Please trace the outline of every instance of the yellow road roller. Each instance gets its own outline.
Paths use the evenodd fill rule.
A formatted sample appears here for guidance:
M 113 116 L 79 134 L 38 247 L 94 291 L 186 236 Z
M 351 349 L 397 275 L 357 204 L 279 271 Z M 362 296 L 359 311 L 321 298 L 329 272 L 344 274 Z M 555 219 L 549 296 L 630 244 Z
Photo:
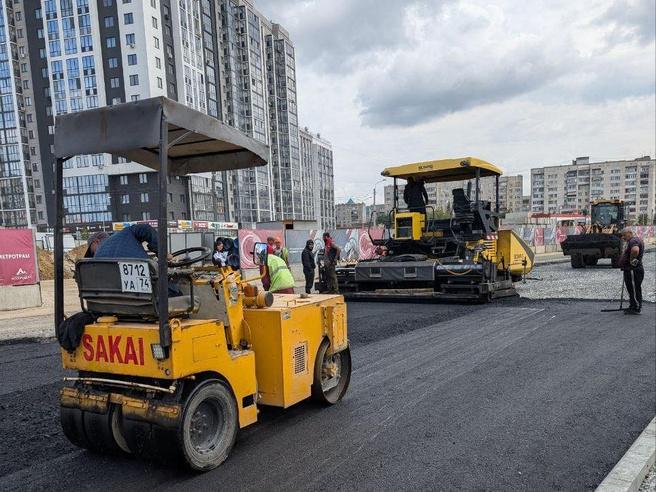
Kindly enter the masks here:
M 166 197 L 168 176 L 252 167 L 266 164 L 268 148 L 208 116 L 165 98 L 155 98 L 60 116 L 56 120 L 55 147 L 56 162 L 55 325 L 73 330 L 76 343 L 62 350 L 63 367 L 78 372 L 67 379 L 60 395 L 62 429 L 69 440 L 78 446 L 99 452 L 124 453 L 186 465 L 201 472 L 215 468 L 227 458 L 240 428 L 256 423 L 260 404 L 286 408 L 311 397 L 326 405 L 336 404 L 348 390 L 351 369 L 346 306 L 340 295 L 317 295 L 271 294 L 255 286 L 258 277 L 247 279 L 231 268 L 205 265 L 211 251 L 205 248 L 191 248 L 167 254 L 167 199 L 159 200 L 157 260 L 140 258 L 90 258 L 77 261 L 75 272 L 82 310 L 87 320 L 78 332 L 72 319 L 63 320 L 63 169 L 65 161 L 75 155 L 108 152 L 158 170 L 160 196 Z M 266 264 L 266 244 L 256 244 L 253 254 L 257 264 Z M 171 298 L 168 293 L 172 283 L 181 294 Z

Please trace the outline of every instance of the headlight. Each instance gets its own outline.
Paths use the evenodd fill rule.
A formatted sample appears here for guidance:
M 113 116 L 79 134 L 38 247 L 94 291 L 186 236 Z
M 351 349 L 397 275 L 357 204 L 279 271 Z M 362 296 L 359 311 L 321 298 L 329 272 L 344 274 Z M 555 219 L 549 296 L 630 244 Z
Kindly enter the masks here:
M 164 348 L 159 344 L 151 344 L 151 349 L 153 357 L 157 360 L 162 360 L 166 359 L 166 352 Z

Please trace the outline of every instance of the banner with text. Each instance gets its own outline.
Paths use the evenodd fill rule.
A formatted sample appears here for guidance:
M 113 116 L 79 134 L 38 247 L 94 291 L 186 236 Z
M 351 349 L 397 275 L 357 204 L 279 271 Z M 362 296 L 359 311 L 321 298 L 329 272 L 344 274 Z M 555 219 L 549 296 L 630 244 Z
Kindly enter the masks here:
M 36 264 L 36 257 L 34 245 L 33 233 L 32 229 L 2 229 L 0 232 L 0 286 L 32 285 L 39 282 Z

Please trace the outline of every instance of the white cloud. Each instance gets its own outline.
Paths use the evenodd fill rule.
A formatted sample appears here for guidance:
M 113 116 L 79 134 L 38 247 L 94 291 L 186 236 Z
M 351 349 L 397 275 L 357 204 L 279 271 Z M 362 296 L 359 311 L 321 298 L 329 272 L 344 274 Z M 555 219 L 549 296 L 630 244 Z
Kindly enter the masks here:
M 537 165 L 567 162 L 577 155 L 589 155 L 594 159 L 630 158 L 655 151 L 654 55 L 653 0 L 538 0 L 530 2 L 511 0 L 490 3 L 484 0 L 451 1 L 355 0 L 256 0 L 264 14 L 285 25 L 296 45 L 300 122 L 334 142 L 336 199 L 367 197 L 384 166 L 451 156 L 475 155 L 497 163 L 511 172 L 524 172 Z

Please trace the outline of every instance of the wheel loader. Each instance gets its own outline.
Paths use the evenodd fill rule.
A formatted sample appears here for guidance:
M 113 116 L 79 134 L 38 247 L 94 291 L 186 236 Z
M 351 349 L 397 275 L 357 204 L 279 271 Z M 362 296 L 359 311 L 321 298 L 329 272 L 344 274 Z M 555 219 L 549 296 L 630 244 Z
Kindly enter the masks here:
M 66 160 L 76 155 L 105 152 L 132 160 L 157 171 L 160 194 L 157 261 L 140 258 L 90 258 L 77 261 L 75 272 L 82 310 L 89 319 L 78 334 L 79 344 L 61 350 L 63 367 L 72 371 L 60 393 L 61 423 L 65 436 L 75 445 L 95 451 L 161 459 L 168 465 L 183 464 L 199 472 L 214 469 L 227 458 L 240 429 L 256 423 L 260 405 L 286 408 L 311 397 L 325 405 L 336 404 L 348 390 L 351 368 L 345 299 L 337 295 L 281 295 L 263 291 L 254 284 L 261 277 L 245 278 L 231 268 L 204 265 L 211 252 L 206 247 L 180 250 L 167 257 L 167 176 L 199 172 L 210 172 L 266 165 L 269 148 L 204 114 L 164 98 L 155 98 L 60 116 L 56 120 L 55 147 L 56 163 L 55 326 L 74 329 L 63 320 L 63 168 Z M 254 263 L 266 265 L 267 244 L 255 244 Z M 182 296 L 170 297 L 168 286 L 174 282 Z
M 348 299 L 439 299 L 489 301 L 494 298 L 515 295 L 514 283 L 532 270 L 534 263 L 534 252 L 514 231 L 499 229 L 499 181 L 502 171 L 491 163 L 472 157 L 421 162 L 386 168 L 382 176 L 393 178 L 394 188 L 394 205 L 386 221 L 387 225 L 382 239 L 371 238 L 379 253 L 375 259 L 359 261 L 354 267 L 342 267 L 338 274 L 341 293 Z M 423 209 L 402 208 L 399 199 L 399 184 L 401 180 L 428 183 L 446 183 L 459 182 L 468 184 L 453 189 L 453 213 L 449 219 L 437 219 L 430 204 Z M 480 182 L 485 176 L 495 179 L 495 203 L 483 200 L 480 195 Z M 372 213 L 369 229 L 379 221 Z
M 591 221 L 582 234 L 568 235 L 561 245 L 563 254 L 570 257 L 572 268 L 582 268 L 597 265 L 599 259 L 610 258 L 612 267 L 619 268 L 619 261 L 622 250 L 621 230 L 626 226 L 625 217 L 624 202 L 620 200 L 597 200 L 591 204 Z

